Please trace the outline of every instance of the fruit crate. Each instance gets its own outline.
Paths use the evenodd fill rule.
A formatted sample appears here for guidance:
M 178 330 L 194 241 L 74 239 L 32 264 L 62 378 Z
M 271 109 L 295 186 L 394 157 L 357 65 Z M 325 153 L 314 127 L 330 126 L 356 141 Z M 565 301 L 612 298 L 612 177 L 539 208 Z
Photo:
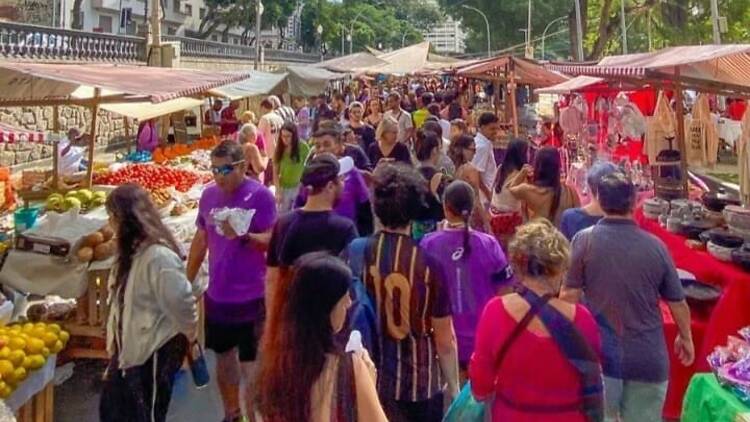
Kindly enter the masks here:
M 50 382 L 40 391 L 36 394 L 16 412 L 16 418 L 17 422 L 54 422 L 54 383 Z
M 76 310 L 72 318 L 64 323 L 64 328 L 70 332 L 71 340 L 64 352 L 66 357 L 75 359 L 80 358 L 107 359 L 106 344 L 106 326 L 108 306 L 108 292 L 107 285 L 111 269 L 94 269 L 88 271 L 88 286 L 83 296 L 78 299 Z

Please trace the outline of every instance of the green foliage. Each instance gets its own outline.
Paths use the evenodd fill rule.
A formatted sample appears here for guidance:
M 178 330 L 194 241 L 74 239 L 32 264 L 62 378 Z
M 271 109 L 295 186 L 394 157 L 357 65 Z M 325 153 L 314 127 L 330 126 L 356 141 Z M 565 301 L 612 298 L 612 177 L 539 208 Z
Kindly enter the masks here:
M 706 44 L 712 42 L 712 30 L 710 0 L 625 0 L 629 52 L 643 52 L 670 46 Z M 526 28 L 528 0 L 439 0 L 446 13 L 463 20 L 469 36 L 467 46 L 469 51 L 480 53 L 486 50 L 486 31 L 483 18 L 477 12 L 460 7 L 465 4 L 475 7 L 485 12 L 490 21 L 492 46 L 496 51 L 517 45 L 515 52 L 523 52 L 524 34 L 518 30 Z M 620 0 L 581 0 L 582 7 L 586 12 L 583 21 L 584 33 L 584 48 L 587 59 L 598 59 L 606 55 L 622 53 L 620 17 Z M 568 16 L 568 20 L 555 24 L 548 32 L 546 47 L 548 57 L 566 58 L 574 55 L 575 43 L 574 0 L 562 0 L 554 1 L 532 0 L 532 38 L 539 38 L 547 24 L 559 17 Z M 728 33 L 722 34 L 722 43 L 745 43 L 750 36 L 750 2 L 746 0 L 719 0 L 720 15 L 728 18 Z M 536 58 L 540 57 L 540 40 L 533 43 L 537 51 Z M 549 36 L 564 29 L 568 33 Z
M 318 24 L 323 27 L 323 40 L 329 53 L 341 55 L 342 35 L 344 42 L 344 53 L 348 55 L 349 49 L 348 35 L 352 32 L 354 52 L 363 51 L 365 46 L 380 47 L 384 49 L 399 48 L 404 44 L 408 45 L 422 40 L 421 30 L 427 28 L 443 17 L 437 6 L 421 0 L 351 0 L 340 3 L 333 3 L 323 0 L 306 1 L 303 11 L 302 28 L 303 35 L 302 40 L 306 49 L 314 49 L 319 47 L 320 41 L 317 31 Z

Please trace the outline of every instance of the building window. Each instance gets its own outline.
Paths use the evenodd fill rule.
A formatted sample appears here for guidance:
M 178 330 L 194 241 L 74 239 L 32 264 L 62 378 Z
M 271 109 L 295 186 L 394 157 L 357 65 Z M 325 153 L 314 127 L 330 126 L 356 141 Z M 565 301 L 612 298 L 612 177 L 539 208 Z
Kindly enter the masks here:
M 167 35 L 176 35 L 176 28 L 172 26 L 168 26 L 167 29 Z
M 193 15 L 193 11 L 192 6 L 191 4 L 185 4 L 185 11 L 184 13 L 189 16 L 191 16 Z
M 206 15 L 206 8 L 201 7 L 200 9 L 199 7 L 199 17 L 200 19 L 204 19 Z
M 174 12 L 178 13 L 180 12 L 180 8 L 181 0 L 173 0 L 173 8 Z
M 217 40 L 218 42 L 218 36 L 216 35 L 212 35 L 211 38 L 211 40 L 216 42 Z
M 98 25 L 101 31 L 107 33 L 112 33 L 112 26 L 113 20 L 111 16 L 101 15 L 99 17 L 99 25 Z

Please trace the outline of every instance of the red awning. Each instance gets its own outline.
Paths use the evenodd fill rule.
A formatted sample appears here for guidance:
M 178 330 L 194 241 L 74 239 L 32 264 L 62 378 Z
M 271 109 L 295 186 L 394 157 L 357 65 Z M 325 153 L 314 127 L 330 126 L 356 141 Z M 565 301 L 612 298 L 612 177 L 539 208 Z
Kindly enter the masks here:
M 0 62 L 0 104 L 4 101 L 42 101 L 46 99 L 71 99 L 76 90 L 84 89 L 92 92 L 92 88 L 98 88 L 104 91 L 103 95 L 121 95 L 155 103 L 182 97 L 200 94 L 214 88 L 248 78 L 250 75 L 239 73 L 230 73 L 196 70 L 112 64 L 50 64 L 15 62 Z
M 750 89 L 750 45 L 706 45 L 702 46 L 687 46 L 673 47 L 650 53 L 644 53 L 607 57 L 594 66 L 575 64 L 549 64 L 548 69 L 576 76 L 583 75 L 607 78 L 642 78 L 659 79 L 667 81 L 675 78 L 679 69 L 679 79 L 693 86 L 716 83 L 722 84 L 732 89 Z
M 32 131 L 15 127 L 5 123 L 0 123 L 0 142 L 14 143 L 17 142 L 31 142 L 40 143 L 44 142 L 45 137 L 43 132 Z

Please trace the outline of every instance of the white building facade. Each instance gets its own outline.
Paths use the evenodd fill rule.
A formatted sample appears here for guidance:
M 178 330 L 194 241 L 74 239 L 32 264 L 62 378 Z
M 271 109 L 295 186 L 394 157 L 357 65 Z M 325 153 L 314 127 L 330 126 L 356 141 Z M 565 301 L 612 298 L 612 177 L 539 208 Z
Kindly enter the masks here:
M 151 4 L 150 0 L 83 0 L 82 5 L 81 16 L 83 24 L 82 30 L 87 31 L 116 34 L 145 36 L 147 27 L 145 15 Z M 199 30 L 201 22 L 207 12 L 207 7 L 204 0 L 160 0 L 163 7 L 162 34 L 178 36 L 195 37 Z M 290 18 L 282 41 L 282 32 L 277 28 L 262 31 L 261 38 L 263 45 L 267 48 L 283 48 L 289 50 L 297 50 L 297 42 L 299 38 L 302 7 L 301 3 Z M 220 26 L 205 39 L 211 41 L 238 44 L 243 44 L 243 28 L 231 28 L 226 32 L 224 26 Z M 53 0 L 63 12 L 63 21 L 57 24 L 69 30 L 73 19 L 73 0 Z M 128 25 L 120 26 L 121 15 L 120 10 L 125 14 L 131 14 Z M 254 38 L 254 31 L 246 37 L 248 43 Z
M 443 21 L 438 23 L 429 30 L 423 34 L 424 39 L 430 42 L 436 53 L 443 54 L 463 54 L 466 49 L 465 40 L 466 42 L 466 34 L 463 30 L 460 22 L 456 21 L 449 17 Z

